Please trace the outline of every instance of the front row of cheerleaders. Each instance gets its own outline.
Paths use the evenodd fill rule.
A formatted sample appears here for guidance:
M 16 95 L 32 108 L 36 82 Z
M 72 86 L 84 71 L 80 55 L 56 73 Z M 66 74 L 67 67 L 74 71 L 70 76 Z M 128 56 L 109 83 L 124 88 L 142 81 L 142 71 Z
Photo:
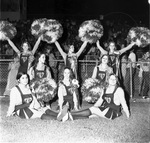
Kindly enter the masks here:
M 92 117 L 93 114 L 99 117 L 103 117 L 109 119 L 113 119 L 120 116 L 122 113 L 122 108 L 129 119 L 130 113 L 125 99 L 124 90 L 118 85 L 118 77 L 113 73 L 113 69 L 108 65 L 109 59 L 109 55 L 105 54 L 101 57 L 100 64 L 94 68 L 92 78 L 95 78 L 101 80 L 101 85 L 105 85 L 102 89 L 101 94 L 96 102 L 93 106 L 85 110 L 75 111 L 71 109 L 77 109 L 77 98 L 76 94 L 79 94 L 78 89 L 79 85 L 78 80 L 73 77 L 73 73 L 71 69 L 67 67 L 65 67 L 62 73 L 61 79 L 58 84 L 57 95 L 58 93 L 58 103 L 60 108 L 59 112 L 53 110 L 48 106 L 43 106 L 39 100 L 40 99 L 44 99 L 46 102 L 45 98 L 37 98 L 35 90 L 31 86 L 34 82 L 40 78 L 51 78 L 51 75 L 47 66 L 45 66 L 45 54 L 39 54 L 39 57 L 35 65 L 36 66 L 31 67 L 29 71 L 29 75 L 23 72 L 19 72 L 17 75 L 17 80 L 18 84 L 11 89 L 10 96 L 10 102 L 7 114 L 7 116 L 12 116 L 10 115 L 17 116 L 27 119 L 32 118 L 51 119 L 55 119 L 63 122 L 67 120 L 72 120 L 88 118 Z M 48 90 L 52 90 L 47 84 Z M 45 90 L 46 83 L 44 88 Z M 33 86 L 36 88 L 36 85 Z M 41 97 L 41 95 L 38 96 Z

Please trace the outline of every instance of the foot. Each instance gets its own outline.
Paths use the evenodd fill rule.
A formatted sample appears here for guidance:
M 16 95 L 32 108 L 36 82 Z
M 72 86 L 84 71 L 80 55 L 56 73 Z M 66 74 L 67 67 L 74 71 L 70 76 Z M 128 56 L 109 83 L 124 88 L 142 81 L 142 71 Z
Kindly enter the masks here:
M 73 121 L 73 118 L 70 112 L 68 112 L 69 120 Z
M 63 117 L 67 116 L 65 115 L 69 113 L 68 112 L 69 106 L 65 105 L 64 104 L 63 108 L 59 113 L 57 117 L 57 120 L 60 121 L 64 118 Z

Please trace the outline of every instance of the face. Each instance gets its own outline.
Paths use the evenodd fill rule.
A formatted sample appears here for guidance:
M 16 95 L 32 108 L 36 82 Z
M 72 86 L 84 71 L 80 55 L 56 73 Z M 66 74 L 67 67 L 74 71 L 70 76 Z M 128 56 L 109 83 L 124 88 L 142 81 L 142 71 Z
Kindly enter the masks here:
M 18 80 L 20 84 L 27 85 L 28 83 L 28 76 L 25 74 L 21 76 L 19 80 Z
M 107 64 L 108 62 L 108 56 L 103 56 L 102 59 L 102 63 L 103 63 Z
M 115 45 L 112 41 L 109 45 L 109 49 L 111 50 L 115 50 Z
M 24 43 L 22 47 L 24 51 L 26 51 L 30 48 L 29 47 L 27 43 Z
M 45 63 L 46 58 L 45 54 L 41 54 L 41 56 L 39 58 L 39 62 L 44 63 Z
M 73 53 L 74 51 L 74 46 L 72 44 L 69 49 L 69 53 Z
M 69 69 L 65 69 L 64 72 L 64 78 L 65 78 L 69 79 L 70 77 L 70 70 Z
M 115 75 L 111 75 L 109 78 L 109 85 L 116 85 L 117 81 L 117 79 Z

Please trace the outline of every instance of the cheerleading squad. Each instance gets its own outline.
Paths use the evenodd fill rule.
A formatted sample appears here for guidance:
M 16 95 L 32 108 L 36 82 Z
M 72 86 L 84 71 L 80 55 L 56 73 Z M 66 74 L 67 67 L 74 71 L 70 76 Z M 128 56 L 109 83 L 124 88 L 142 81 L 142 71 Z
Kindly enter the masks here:
M 118 76 L 114 74 L 113 67 L 109 63 L 110 57 L 107 53 L 102 55 L 100 59 L 100 63 L 94 67 L 92 77 L 88 80 L 94 79 L 98 79 L 97 86 L 100 86 L 100 93 L 96 95 L 98 99 L 94 101 L 95 103 L 91 108 L 81 111 L 76 112 L 72 109 L 79 110 L 79 83 L 77 79 L 76 73 L 72 65 L 76 66 L 77 62 L 77 58 L 76 59 L 76 65 L 74 60 L 70 60 L 70 64 L 66 65 L 61 74 L 58 84 L 52 79 L 51 72 L 49 68 L 45 63 L 46 57 L 45 53 L 38 52 L 34 61 L 34 65 L 29 67 L 30 60 L 26 63 L 26 60 L 22 60 L 21 66 L 26 70 L 17 71 L 19 72 L 16 75 L 17 83 L 11 90 L 10 93 L 10 102 L 7 114 L 7 116 L 15 115 L 24 118 L 56 119 L 60 121 L 65 121 L 69 119 L 71 120 L 92 117 L 91 115 L 95 115 L 109 119 L 113 119 L 121 115 L 121 105 L 128 118 L 130 115 L 129 110 L 126 103 L 125 98 L 124 91 L 119 85 Z M 59 112 L 52 111 L 50 106 L 46 106 L 48 105 L 44 104 L 52 99 L 57 95 L 58 99 Z M 86 92 L 90 92 L 92 94 L 88 96 L 92 99 L 94 92 L 91 92 L 95 87 L 94 82 L 90 87 L 87 82 L 82 85 L 87 84 Z M 70 45 L 69 56 L 66 55 L 66 64 L 67 62 L 67 56 L 70 59 L 70 55 L 78 57 L 82 53 L 78 54 L 74 54 L 74 48 Z M 81 47 L 83 51 L 87 43 L 86 41 Z M 22 44 L 25 46 L 22 48 L 28 51 L 27 45 Z M 23 66 L 23 61 L 26 64 Z M 82 93 L 84 97 L 84 92 L 82 92 Z M 135 44 L 134 42 L 131 47 Z
M 55 45 L 63 58 L 65 67 L 60 71 L 60 77 L 57 82 L 52 75 L 52 72 L 50 68 L 46 63 L 46 52 L 36 52 L 42 39 L 47 37 L 41 34 L 38 38 L 32 51 L 31 51 L 28 41 L 23 42 L 22 47 L 22 51 L 19 51 L 13 42 L 7 37 L 6 39 L 10 45 L 14 50 L 17 54 L 15 62 L 12 69 L 10 71 L 7 88 L 7 93 L 10 93 L 10 101 L 7 116 L 18 116 L 21 118 L 29 119 L 32 118 L 39 118 L 48 120 L 51 119 L 55 119 L 59 121 L 74 120 L 79 119 L 90 118 L 94 116 L 106 118 L 111 120 L 117 117 L 121 116 L 123 110 L 128 118 L 130 117 L 130 113 L 129 108 L 125 99 L 125 93 L 120 83 L 121 78 L 119 73 L 120 55 L 135 46 L 140 46 L 141 42 L 138 40 L 131 40 L 128 46 L 120 50 L 116 50 L 115 44 L 114 42 L 110 42 L 108 47 L 108 51 L 104 50 L 100 45 L 99 40 L 102 35 L 102 26 L 96 21 L 94 21 L 99 28 L 98 31 L 97 38 L 93 40 L 96 44 L 101 53 L 99 64 L 94 67 L 92 76 L 88 78 L 82 83 L 79 82 L 78 67 L 78 61 L 77 61 L 79 57 L 86 47 L 88 43 L 91 43 L 91 38 L 90 40 L 86 37 L 84 37 L 82 32 L 86 23 L 91 24 L 91 21 L 83 24 L 79 34 L 82 38 L 83 43 L 80 48 L 78 52 L 74 53 L 74 45 L 69 45 L 68 53 L 65 53 L 58 42 L 57 37 L 52 40 Z M 57 96 L 58 98 L 58 103 L 59 111 L 53 111 L 50 105 L 50 101 Z M 84 110 L 79 109 L 82 108 L 80 99 L 84 100 L 88 102 L 93 102 L 93 106 Z M 50 30 L 46 33 L 50 36 Z

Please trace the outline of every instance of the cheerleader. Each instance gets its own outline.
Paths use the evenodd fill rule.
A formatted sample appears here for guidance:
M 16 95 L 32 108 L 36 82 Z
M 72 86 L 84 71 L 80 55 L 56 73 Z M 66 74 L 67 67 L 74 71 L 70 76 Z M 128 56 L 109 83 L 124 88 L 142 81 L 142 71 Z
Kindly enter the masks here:
M 72 74 L 71 68 L 70 70 L 67 66 L 62 73 L 62 78 L 59 82 L 58 91 L 58 104 L 60 109 L 60 113 L 62 110 L 64 105 L 68 105 L 69 106 L 69 110 L 76 109 L 74 110 L 78 110 L 78 106 L 77 102 L 78 104 L 76 93 L 77 95 L 77 88 L 79 87 L 78 82 L 75 78 L 74 80 Z
M 43 84 L 45 83 L 42 83 L 42 79 L 46 79 L 48 80 L 52 78 L 50 69 L 45 63 L 46 59 L 46 55 L 44 53 L 40 52 L 39 52 L 36 57 L 34 66 L 31 67 L 29 71 L 29 74 L 31 82 L 32 83 L 36 82 L 41 81 L 41 84 Z M 42 106 L 46 106 L 46 102 L 45 101 L 43 102 L 42 100 L 41 104 Z M 40 91 L 36 91 L 36 92 L 36 94 L 38 94 L 37 92 L 39 92 Z M 47 86 L 46 84 L 45 86 Z
M 7 113 L 7 117 L 13 116 L 17 116 L 23 119 L 30 119 L 39 118 L 47 120 L 57 120 L 58 114 L 58 113 L 51 110 L 47 107 L 41 107 L 39 103 L 34 95 L 31 90 L 29 86 L 29 76 L 25 73 L 21 73 L 23 72 L 19 73 L 18 73 L 16 78 L 18 82 L 18 85 L 13 87 L 10 93 L 10 98 L 9 107 Z M 68 118 L 63 118 L 63 122 L 64 121 Z
M 113 69 L 108 65 L 109 61 L 109 56 L 107 54 L 103 54 L 105 55 L 102 55 L 101 59 L 101 63 L 97 66 L 96 65 L 93 71 L 92 78 L 96 78 L 97 79 L 102 83 L 103 81 L 103 83 L 107 81 L 108 77 L 112 72 L 113 74 Z
M 83 119 L 93 117 L 90 115 L 96 115 L 96 116 L 111 120 L 117 118 L 122 115 L 122 110 L 120 109 L 123 109 L 128 119 L 130 116 L 130 114 L 129 109 L 126 102 L 125 97 L 124 90 L 120 87 L 119 87 L 117 83 L 118 83 L 118 79 L 116 75 L 115 74 L 111 74 L 108 79 L 108 86 L 104 90 L 102 95 L 94 105 L 94 106 L 91 107 L 87 109 L 81 111 L 73 112 L 70 114 L 68 111 L 68 119 L 70 118 L 74 120 L 79 119 Z
M 30 48 L 31 50 L 30 44 L 26 41 L 23 42 L 21 46 L 22 47 L 22 51 L 19 51 L 18 49 L 10 39 L 11 38 L 6 37 L 6 39 L 15 52 L 16 52 L 20 59 L 20 65 L 18 70 L 18 74 L 19 72 L 23 72 L 27 73 L 29 69 L 34 58 L 34 55 L 39 45 L 42 38 L 42 36 L 40 36 L 34 46 L 33 50 L 31 52 Z
M 5 89 L 4 96 L 9 95 L 10 95 L 10 91 L 12 87 L 13 88 L 17 83 L 16 77 L 18 72 L 19 64 L 20 66 L 19 61 L 19 57 L 17 56 L 15 56 L 13 62 L 10 62 L 8 68 L 9 71 L 7 80 L 7 84 Z
M 118 77 L 119 73 L 119 69 L 120 59 L 119 59 L 121 54 L 122 54 L 133 47 L 135 44 L 135 42 L 133 42 L 126 47 L 120 50 L 116 50 L 116 47 L 114 42 L 112 41 L 109 42 L 108 47 L 109 51 L 104 50 L 100 45 L 99 43 L 99 39 L 96 43 L 99 50 L 101 51 L 102 55 L 105 54 L 109 54 L 110 58 L 110 62 L 112 69 L 113 67 L 113 71 Z
M 77 60 L 79 56 L 80 56 L 82 52 L 85 48 L 87 44 L 87 41 L 84 42 L 81 47 L 77 53 L 74 53 L 74 45 L 70 45 L 69 48 L 69 49 L 68 53 L 65 53 L 62 49 L 59 43 L 56 41 L 55 44 L 58 49 L 58 50 L 63 58 L 65 64 L 65 68 L 66 67 L 70 68 L 73 72 L 74 75 L 76 79 L 78 79 L 77 66 Z

